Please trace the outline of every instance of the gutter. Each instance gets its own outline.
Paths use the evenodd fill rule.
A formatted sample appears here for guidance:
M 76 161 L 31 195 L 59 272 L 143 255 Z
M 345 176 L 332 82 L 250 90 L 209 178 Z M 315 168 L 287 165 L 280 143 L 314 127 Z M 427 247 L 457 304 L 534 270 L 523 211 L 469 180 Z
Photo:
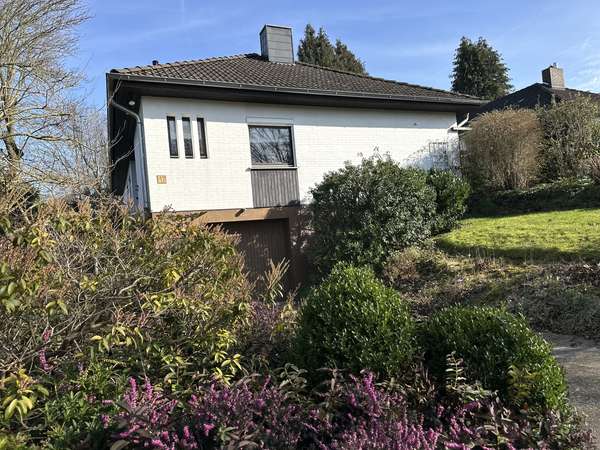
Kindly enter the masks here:
M 329 90 L 306 88 L 299 88 L 275 86 L 200 80 L 178 79 L 163 77 L 125 74 L 117 72 L 111 72 L 106 75 L 116 80 L 171 84 L 176 85 L 220 88 L 239 89 L 251 91 L 261 91 L 265 92 L 330 96 L 335 97 L 358 98 L 366 98 L 376 100 L 392 100 L 454 105 L 465 105 L 480 106 L 488 102 L 474 98 L 462 98 L 460 99 L 436 96 L 424 97 L 384 94 L 376 94 L 369 92 L 346 91 L 340 90 L 333 91 Z
M 142 173 L 143 177 L 143 186 L 144 188 L 142 193 L 143 197 L 143 207 L 145 212 L 151 213 L 150 197 L 149 193 L 148 172 L 146 154 L 146 150 L 144 132 L 143 122 L 138 114 L 118 103 L 111 97 L 108 103 L 108 107 L 112 106 L 126 114 L 132 117 L 136 120 L 136 127 L 138 132 L 141 157 L 143 161 L 143 169 Z

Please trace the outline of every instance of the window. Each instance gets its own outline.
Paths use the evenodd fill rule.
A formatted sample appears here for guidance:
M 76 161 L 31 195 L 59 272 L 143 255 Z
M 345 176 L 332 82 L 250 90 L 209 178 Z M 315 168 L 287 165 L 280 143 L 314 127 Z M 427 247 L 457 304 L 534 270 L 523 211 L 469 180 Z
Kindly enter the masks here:
M 186 158 L 193 158 L 193 147 L 192 142 L 191 125 L 190 118 L 184 117 L 182 119 L 183 136 L 184 146 L 184 153 Z
M 171 117 L 167 117 L 168 130 L 169 148 L 170 156 L 173 158 L 177 158 L 178 156 L 177 133 L 176 128 L 176 122 L 175 117 Z
M 294 163 L 291 133 L 291 127 L 281 126 L 249 126 L 250 137 L 251 157 L 253 165 L 281 165 L 292 166 Z
M 206 142 L 205 126 L 203 118 L 197 118 L 197 125 L 199 144 L 199 152 L 200 158 L 208 158 Z

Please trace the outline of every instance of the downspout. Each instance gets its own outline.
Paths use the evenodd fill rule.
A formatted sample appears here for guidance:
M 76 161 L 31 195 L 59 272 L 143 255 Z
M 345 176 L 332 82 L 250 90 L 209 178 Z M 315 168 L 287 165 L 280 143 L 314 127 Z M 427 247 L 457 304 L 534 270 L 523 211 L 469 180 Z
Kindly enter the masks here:
M 151 209 L 149 192 L 148 173 L 144 132 L 143 122 L 138 114 L 116 102 L 111 98 L 109 102 L 109 106 L 112 105 L 117 109 L 132 117 L 136 120 L 136 126 L 139 138 L 140 149 L 141 157 L 143 161 L 143 187 L 144 185 L 143 194 L 143 206 L 146 213 L 151 214 Z
M 469 122 L 470 118 L 470 113 L 467 113 L 467 115 L 465 119 L 459 123 L 456 123 L 451 126 L 448 130 L 449 131 L 470 131 L 471 127 L 465 125 Z

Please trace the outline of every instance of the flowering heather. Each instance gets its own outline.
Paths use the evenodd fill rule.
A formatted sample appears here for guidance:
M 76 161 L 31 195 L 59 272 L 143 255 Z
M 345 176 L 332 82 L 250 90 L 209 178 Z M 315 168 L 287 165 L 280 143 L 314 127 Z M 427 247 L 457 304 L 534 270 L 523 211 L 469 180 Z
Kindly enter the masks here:
M 38 359 L 39 365 L 42 370 L 47 373 L 52 370 L 52 366 L 47 362 L 46 351 L 47 347 L 45 345 L 38 351 Z M 43 332 L 41 336 L 43 344 L 46 344 L 48 343 L 53 334 L 53 330 L 51 327 L 47 327 Z
M 412 410 L 401 393 L 375 385 L 372 373 L 365 373 L 361 377 L 344 380 L 339 377 L 332 379 L 326 392 L 299 393 L 292 387 L 279 384 L 269 377 L 248 377 L 231 386 L 214 383 L 200 386 L 187 402 L 179 403 L 169 398 L 146 382 L 140 390 L 133 379 L 124 399 L 124 412 L 110 419 L 102 418 L 109 428 L 115 431 L 114 440 L 130 444 L 128 448 L 177 449 L 251 448 L 274 449 L 313 449 L 326 450 L 375 449 L 388 450 L 487 449 L 564 448 L 565 440 L 557 441 L 557 436 L 540 437 L 535 431 L 539 423 L 516 417 L 496 400 L 489 399 L 472 402 L 460 407 L 439 405 L 434 413 L 423 413 Z M 589 436 L 577 436 L 579 443 L 589 442 Z

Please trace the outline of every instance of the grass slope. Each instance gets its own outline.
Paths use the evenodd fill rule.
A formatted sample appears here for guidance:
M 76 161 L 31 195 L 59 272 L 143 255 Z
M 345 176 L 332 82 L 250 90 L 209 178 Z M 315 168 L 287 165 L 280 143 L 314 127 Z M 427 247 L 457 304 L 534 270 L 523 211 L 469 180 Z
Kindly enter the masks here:
M 441 248 L 454 253 L 488 256 L 500 256 L 517 259 L 538 260 L 548 261 L 566 259 L 570 260 L 579 259 L 593 260 L 600 258 L 600 209 L 577 209 L 577 210 L 534 213 L 511 216 L 468 219 L 461 222 L 460 228 L 439 237 L 436 242 Z

